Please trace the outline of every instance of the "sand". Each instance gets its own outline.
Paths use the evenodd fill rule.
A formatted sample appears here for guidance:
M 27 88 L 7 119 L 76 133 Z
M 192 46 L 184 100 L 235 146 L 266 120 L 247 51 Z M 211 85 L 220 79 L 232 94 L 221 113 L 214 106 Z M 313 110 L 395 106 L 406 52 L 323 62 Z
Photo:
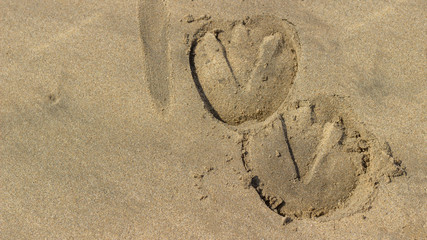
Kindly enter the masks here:
M 425 25 L 427 5 L 424 1 L 270 1 L 252 0 L 230 1 L 185 0 L 175 1 L 45 1 L 3 0 L 0 4 L 1 31 L 0 80 L 1 239 L 427 239 L 426 122 L 426 105 L 427 99 Z

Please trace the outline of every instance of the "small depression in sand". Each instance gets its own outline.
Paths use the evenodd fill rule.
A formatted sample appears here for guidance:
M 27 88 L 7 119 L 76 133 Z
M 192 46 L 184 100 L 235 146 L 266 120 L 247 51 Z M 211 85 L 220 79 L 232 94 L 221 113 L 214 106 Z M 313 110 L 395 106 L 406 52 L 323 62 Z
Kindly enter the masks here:
M 197 33 L 191 48 L 190 63 L 194 80 L 205 103 L 216 118 L 231 125 L 238 125 L 249 120 L 264 120 L 278 109 L 285 99 L 297 72 L 297 57 L 296 52 L 297 46 L 296 33 L 287 21 L 271 17 L 255 17 L 240 21 L 229 22 L 213 21 L 207 24 Z

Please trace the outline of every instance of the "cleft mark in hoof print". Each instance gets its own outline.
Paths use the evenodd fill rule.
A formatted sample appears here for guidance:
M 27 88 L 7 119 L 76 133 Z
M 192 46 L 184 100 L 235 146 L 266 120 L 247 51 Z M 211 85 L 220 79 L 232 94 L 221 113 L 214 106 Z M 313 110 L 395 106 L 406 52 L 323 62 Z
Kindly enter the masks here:
M 295 31 L 288 22 L 271 17 L 256 17 L 241 21 L 228 22 L 212 21 L 198 31 L 192 45 L 190 57 L 190 64 L 194 81 L 204 102 L 217 119 L 231 125 L 238 125 L 246 121 L 253 120 L 263 121 L 278 109 L 285 99 L 294 80 L 297 70 L 297 61 L 296 50 L 298 43 Z
M 337 96 L 319 96 L 291 103 L 285 102 L 297 72 L 299 44 L 296 32 L 288 22 L 272 17 L 259 16 L 241 21 L 228 22 L 224 21 L 210 21 L 194 34 L 189 61 L 194 82 L 205 105 L 214 117 L 242 136 L 241 151 L 242 163 L 246 169 L 252 186 L 270 209 L 288 218 L 308 218 L 326 216 L 322 219 L 340 218 L 367 209 L 372 201 L 376 187 L 384 179 L 405 174 L 399 161 L 394 160 L 390 150 L 386 143 L 382 143 L 359 122 L 345 99 Z

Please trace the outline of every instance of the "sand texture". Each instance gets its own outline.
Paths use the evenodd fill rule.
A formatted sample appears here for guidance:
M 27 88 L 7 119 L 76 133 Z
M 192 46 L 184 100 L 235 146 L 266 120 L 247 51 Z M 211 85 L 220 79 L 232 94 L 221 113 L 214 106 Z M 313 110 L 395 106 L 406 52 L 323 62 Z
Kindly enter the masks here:
M 427 239 L 427 144 L 426 1 L 418 0 L 381 1 L 195 0 L 149 0 L 55 1 L 1 0 L 0 5 L 0 167 L 0 239 Z

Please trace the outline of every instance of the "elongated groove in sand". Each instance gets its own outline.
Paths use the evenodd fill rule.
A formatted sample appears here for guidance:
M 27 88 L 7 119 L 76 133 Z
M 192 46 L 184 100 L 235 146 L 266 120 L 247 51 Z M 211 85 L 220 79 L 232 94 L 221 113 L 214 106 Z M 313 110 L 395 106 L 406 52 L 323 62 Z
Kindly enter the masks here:
M 142 42 L 144 54 L 147 56 L 144 59 L 146 82 L 147 80 L 150 93 L 156 105 L 160 108 L 166 108 L 169 102 L 169 85 L 170 69 L 169 65 L 170 61 L 168 55 L 169 47 L 167 39 L 167 16 L 165 2 L 158 0 L 140 0 L 139 13 L 140 35 Z

